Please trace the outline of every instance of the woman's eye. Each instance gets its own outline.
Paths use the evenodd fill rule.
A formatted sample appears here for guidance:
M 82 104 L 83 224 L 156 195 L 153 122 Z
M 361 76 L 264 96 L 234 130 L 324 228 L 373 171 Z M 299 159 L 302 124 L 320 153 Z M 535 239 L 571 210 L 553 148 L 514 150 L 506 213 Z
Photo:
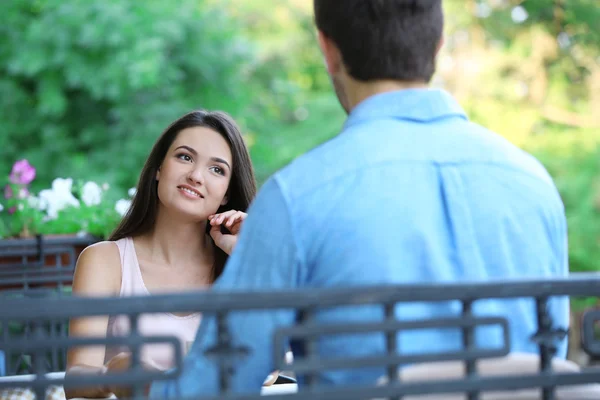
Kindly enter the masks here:
M 220 175 L 224 175 L 225 173 L 224 169 L 220 167 L 216 166 L 212 167 L 212 170 L 216 173 Z
M 177 157 L 178 158 L 185 161 L 192 161 L 192 158 L 188 155 L 184 153 L 180 154 L 178 154 Z

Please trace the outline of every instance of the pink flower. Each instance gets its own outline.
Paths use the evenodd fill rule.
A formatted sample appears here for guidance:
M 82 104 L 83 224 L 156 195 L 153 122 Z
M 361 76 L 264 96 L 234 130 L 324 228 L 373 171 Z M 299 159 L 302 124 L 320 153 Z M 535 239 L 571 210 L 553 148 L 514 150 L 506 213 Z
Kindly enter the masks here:
M 19 199 L 23 199 L 27 198 L 30 194 L 29 190 L 25 187 L 22 187 L 18 189 L 18 194 L 17 198 Z M 14 190 L 13 189 L 10 185 L 6 185 L 4 189 L 4 198 L 9 199 L 13 198 L 14 194 Z
M 4 197 L 7 199 L 9 199 L 13 197 L 13 190 L 11 186 L 7 184 L 4 189 Z
M 30 183 L 35 179 L 36 173 L 36 169 L 25 159 L 18 161 L 14 164 L 9 178 L 11 183 L 15 184 L 19 184 L 26 185 Z

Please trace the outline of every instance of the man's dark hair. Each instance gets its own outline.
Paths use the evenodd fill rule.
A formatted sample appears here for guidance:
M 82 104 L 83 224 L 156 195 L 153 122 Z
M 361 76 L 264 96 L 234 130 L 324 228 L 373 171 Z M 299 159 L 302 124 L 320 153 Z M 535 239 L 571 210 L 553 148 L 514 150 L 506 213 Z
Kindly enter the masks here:
M 387 79 L 405 81 L 430 81 L 435 71 L 435 54 L 442 36 L 444 21 L 442 7 L 442 0 L 314 0 L 315 23 L 318 29 L 338 46 L 348 72 L 353 78 L 362 81 Z

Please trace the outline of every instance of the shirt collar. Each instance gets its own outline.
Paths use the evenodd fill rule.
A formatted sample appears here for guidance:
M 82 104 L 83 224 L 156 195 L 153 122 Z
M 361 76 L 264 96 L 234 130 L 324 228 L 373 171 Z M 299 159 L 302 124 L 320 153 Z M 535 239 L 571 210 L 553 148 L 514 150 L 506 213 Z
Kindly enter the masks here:
M 391 118 L 408 120 L 416 122 L 428 122 L 442 118 L 453 117 L 458 117 L 466 120 L 467 116 L 462 108 L 452 96 L 446 91 L 439 89 L 431 89 L 407 89 L 383 93 L 372 96 L 364 100 L 355 107 L 351 112 L 344 126 L 346 128 L 359 122 L 370 119 Z

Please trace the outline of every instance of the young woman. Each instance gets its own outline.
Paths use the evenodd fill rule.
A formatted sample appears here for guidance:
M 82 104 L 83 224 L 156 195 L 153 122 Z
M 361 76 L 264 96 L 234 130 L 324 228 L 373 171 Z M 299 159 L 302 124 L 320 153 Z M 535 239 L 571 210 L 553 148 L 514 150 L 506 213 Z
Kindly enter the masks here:
M 73 293 L 78 296 L 134 296 L 205 289 L 218 278 L 234 245 L 246 211 L 256 192 L 256 183 L 250 157 L 239 128 L 230 116 L 221 112 L 195 111 L 185 115 L 171 124 L 156 142 L 143 168 L 131 207 L 108 241 L 95 244 L 84 250 L 78 260 L 74 278 Z M 108 369 L 120 369 L 127 360 L 127 349 L 97 346 L 69 350 L 66 373 L 104 373 Z M 139 328 L 142 334 L 155 335 L 177 335 L 185 349 L 194 339 L 201 317 L 198 313 L 183 315 L 158 313 L 140 317 Z M 118 336 L 128 333 L 128 320 L 124 315 L 71 320 L 69 333 L 73 336 Z M 141 358 L 144 363 L 159 370 L 165 370 L 173 365 L 174 355 L 168 345 L 147 345 L 142 348 Z M 66 397 L 103 397 L 110 393 L 109 388 L 66 389 Z

